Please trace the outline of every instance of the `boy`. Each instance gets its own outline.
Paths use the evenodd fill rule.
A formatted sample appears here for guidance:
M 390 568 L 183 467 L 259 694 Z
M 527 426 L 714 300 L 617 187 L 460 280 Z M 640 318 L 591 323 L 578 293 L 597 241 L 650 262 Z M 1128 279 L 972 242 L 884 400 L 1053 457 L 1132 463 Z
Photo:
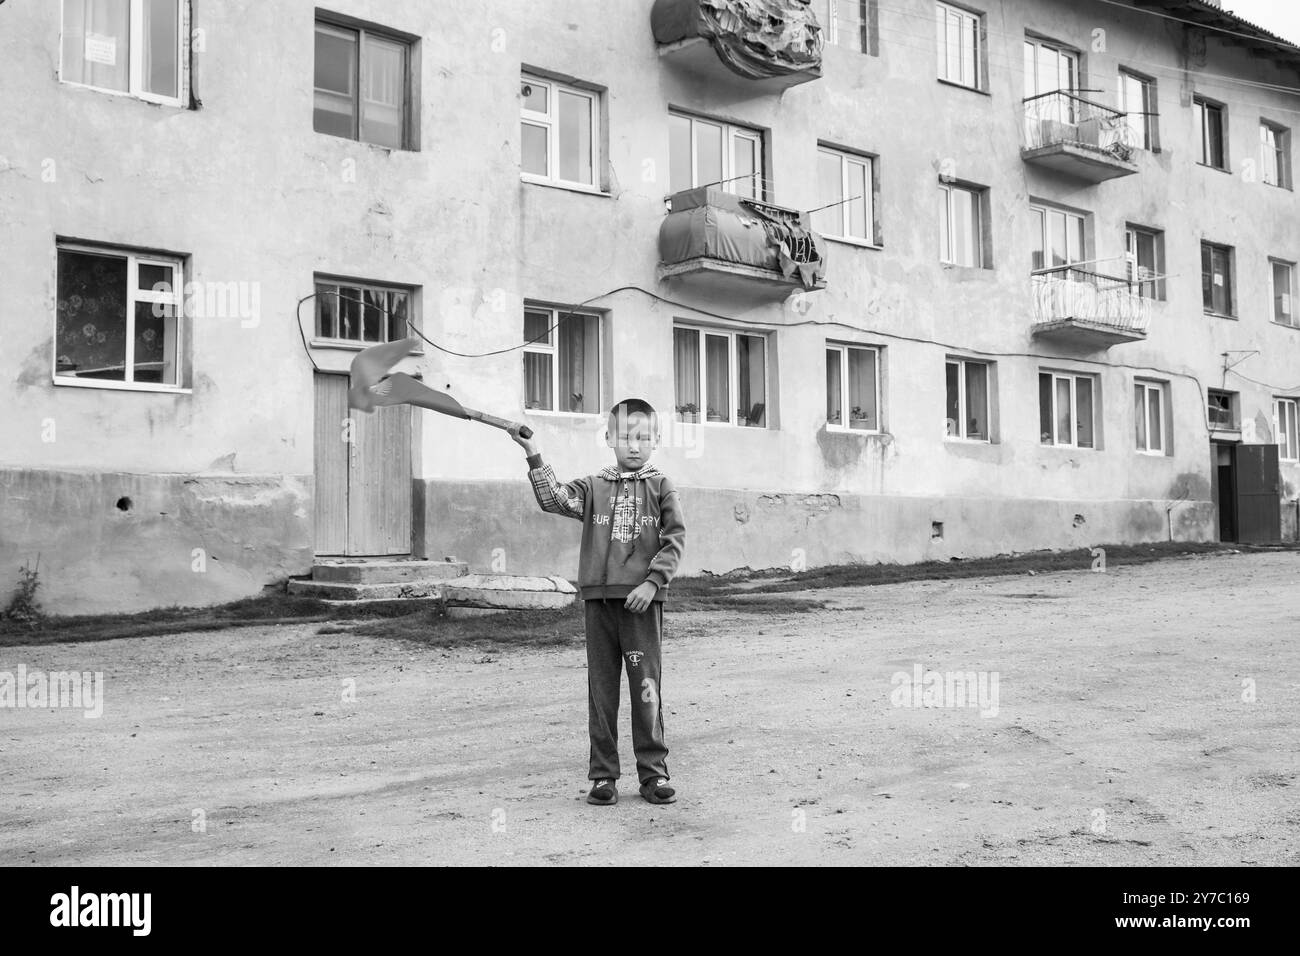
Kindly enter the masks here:
M 675 790 L 668 783 L 660 690 L 662 602 L 684 552 L 685 530 L 678 494 L 669 479 L 648 463 L 660 435 L 655 408 L 641 399 L 626 399 L 609 410 L 606 439 L 618 465 L 567 483 L 558 481 L 532 441 L 510 432 L 527 454 L 530 481 L 539 505 L 546 511 L 582 521 L 579 571 L 580 596 L 584 602 L 589 688 L 590 779 L 595 781 L 586 799 L 593 805 L 613 805 L 618 800 L 615 782 L 620 775 L 617 741 L 617 722 L 622 667 L 626 665 L 632 708 L 632 736 L 642 797 L 655 805 L 676 802 Z

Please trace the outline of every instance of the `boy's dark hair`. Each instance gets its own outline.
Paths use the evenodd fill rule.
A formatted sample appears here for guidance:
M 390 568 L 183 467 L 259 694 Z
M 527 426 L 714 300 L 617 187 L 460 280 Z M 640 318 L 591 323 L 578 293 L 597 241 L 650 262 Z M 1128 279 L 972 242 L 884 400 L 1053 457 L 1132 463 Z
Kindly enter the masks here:
M 607 425 L 611 439 L 620 434 L 619 426 L 624 425 L 633 414 L 645 414 L 649 419 L 652 432 L 657 433 L 658 429 L 657 413 L 653 406 L 643 399 L 629 398 L 619 402 L 610 409 L 607 420 Z

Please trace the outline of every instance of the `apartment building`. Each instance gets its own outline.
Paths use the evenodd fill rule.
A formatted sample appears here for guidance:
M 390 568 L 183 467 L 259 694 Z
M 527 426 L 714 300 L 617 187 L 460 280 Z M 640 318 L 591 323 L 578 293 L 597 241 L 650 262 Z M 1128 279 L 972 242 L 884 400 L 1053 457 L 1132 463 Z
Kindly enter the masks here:
M 347 409 L 346 370 L 366 344 L 415 337 L 399 367 L 468 405 L 526 422 L 563 478 L 606 464 L 603 410 L 622 397 L 644 396 L 663 413 L 658 465 L 682 487 L 689 531 L 684 571 L 937 559 L 1116 542 L 1295 539 L 1300 485 L 1300 317 L 1295 302 L 1300 235 L 1290 132 L 1300 121 L 1300 49 L 1201 0 L 662 0 L 495 2 L 449 7 L 414 0 L 257 3 L 234 0 L 57 0 L 0 6 L 2 329 L 1 551 L 5 568 L 40 558 L 47 605 L 61 613 L 221 602 L 308 571 L 317 556 L 454 555 L 479 570 L 574 575 L 578 536 L 534 505 L 520 451 L 503 433 L 403 406 L 367 415 Z

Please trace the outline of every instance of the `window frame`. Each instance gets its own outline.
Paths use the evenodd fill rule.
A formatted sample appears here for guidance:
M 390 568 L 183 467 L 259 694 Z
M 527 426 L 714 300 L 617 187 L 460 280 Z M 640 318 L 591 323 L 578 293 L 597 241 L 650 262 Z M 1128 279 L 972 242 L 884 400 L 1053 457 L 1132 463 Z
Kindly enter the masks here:
M 315 290 L 315 303 L 313 333 L 310 343 L 312 347 L 361 350 L 372 346 L 400 340 L 389 338 L 389 325 L 392 314 L 387 297 L 382 324 L 383 338 L 377 341 L 360 338 L 327 337 L 321 334 L 321 312 L 323 297 L 321 286 L 335 286 L 337 303 L 340 289 L 344 287 L 357 289 L 362 293 L 361 308 L 365 308 L 365 292 L 404 293 L 407 298 L 407 321 L 417 329 L 421 328 L 417 308 L 419 288 L 415 286 L 364 279 L 356 279 L 325 273 L 317 273 L 312 277 Z M 408 354 L 423 354 L 422 340 Z M 419 336 L 407 326 L 407 333 L 403 338 Z M 362 331 L 364 335 L 364 318 Z
M 315 53 L 313 46 L 313 85 L 312 90 L 313 132 L 382 149 L 419 152 L 416 69 L 416 48 L 419 38 L 378 25 L 318 9 L 313 19 L 313 45 L 321 27 L 356 37 L 355 109 L 356 113 L 351 136 L 344 136 L 315 128 L 316 95 L 319 90 L 314 81 Z M 364 99 L 362 81 L 365 70 L 366 40 L 367 36 L 402 46 L 402 96 L 400 145 L 394 147 L 362 138 L 363 112 Z
M 1033 72 L 1025 70 L 1025 99 L 1054 92 L 1060 92 L 1075 96 L 1079 95 L 1081 79 L 1082 56 L 1079 50 L 1065 45 L 1057 41 L 1027 33 L 1024 38 L 1024 54 L 1028 54 L 1028 47 L 1034 47 Z M 1069 88 L 1058 86 L 1053 90 L 1038 89 L 1039 72 L 1038 67 L 1038 58 L 1042 50 L 1051 50 L 1058 57 L 1057 78 L 1059 84 L 1062 60 L 1071 64 L 1073 69 Z
M 1032 255 L 1035 250 L 1031 249 L 1031 273 L 1065 269 L 1071 266 L 1089 263 L 1087 247 L 1090 213 L 1062 207 L 1031 201 L 1029 207 L 1031 213 L 1037 214 L 1039 223 L 1039 250 L 1043 258 L 1043 265 L 1032 269 Z M 1047 260 L 1051 248 L 1050 219 L 1054 214 L 1062 217 L 1067 228 L 1072 220 L 1078 221 L 1079 258 L 1060 264 L 1049 264 Z M 1067 256 L 1069 242 L 1067 233 Z
M 1100 385 L 1097 375 L 1040 367 L 1038 376 L 1040 409 L 1040 446 L 1076 450 L 1096 451 L 1101 449 L 1098 409 Z M 1057 431 L 1058 420 L 1057 397 L 1057 385 L 1058 381 L 1067 381 L 1070 387 L 1070 421 L 1072 430 L 1069 442 L 1058 441 Z M 1078 439 L 1081 422 L 1078 411 L 1078 385 L 1080 381 L 1087 381 L 1091 392 L 1091 424 L 1092 444 L 1082 445 Z M 1042 399 L 1042 380 L 1046 376 L 1051 382 L 1049 418 L 1052 424 L 1051 440 L 1043 442 L 1041 433 Z
M 1131 285 L 1136 286 L 1139 297 L 1155 301 L 1166 301 L 1165 279 L 1161 278 L 1140 279 L 1138 271 L 1137 239 L 1139 235 L 1152 238 L 1153 268 L 1153 276 L 1163 276 L 1165 267 L 1164 231 L 1129 222 L 1125 224 L 1125 255 L 1127 278 Z M 1152 295 L 1147 295 L 1145 289 L 1149 285 Z
M 1203 314 L 1223 318 L 1236 319 L 1235 256 L 1234 247 L 1203 240 L 1201 246 L 1203 263 L 1206 249 L 1210 250 L 1210 271 L 1211 307 L 1206 307 L 1204 299 L 1204 284 L 1206 273 L 1203 266 L 1201 271 L 1202 281 L 1202 296 Z M 1213 269 L 1215 253 L 1222 253 L 1227 261 L 1224 273 L 1225 280 L 1223 284 L 1226 301 L 1227 311 L 1220 311 L 1213 309 Z
M 1240 425 L 1238 411 L 1239 393 L 1221 389 L 1207 388 L 1207 424 L 1211 432 L 1222 431 L 1236 432 L 1240 431 Z M 1219 408 L 1212 402 L 1217 396 L 1227 399 L 1227 409 L 1229 420 L 1226 424 L 1214 421 Z
M 1158 122 L 1159 112 L 1152 108 L 1158 106 L 1158 88 L 1157 79 L 1122 66 L 1118 69 L 1117 108 L 1124 112 L 1129 128 L 1140 135 L 1143 142 L 1137 147 L 1153 153 L 1160 151 Z M 1128 98 L 1126 80 L 1135 81 L 1141 89 L 1142 101 L 1140 110 L 1133 110 Z M 1142 119 L 1141 130 L 1135 129 L 1130 119 L 1134 112 L 1140 113 Z
M 991 268 L 985 248 L 984 235 L 985 212 L 984 205 L 987 189 L 955 181 L 947 182 L 940 180 L 938 185 L 945 198 L 945 210 L 944 229 L 947 235 L 941 235 L 941 240 L 939 260 L 941 264 L 961 268 L 975 268 L 982 269 Z M 955 219 L 953 205 L 953 190 L 960 190 L 971 194 L 974 221 L 972 225 L 973 249 L 976 260 L 970 264 L 962 263 L 943 258 L 943 248 L 946 242 L 950 257 L 954 246 L 953 239 Z
M 817 8 L 818 15 L 824 9 L 826 13 L 826 21 L 823 27 L 826 43 L 854 53 L 870 55 L 871 33 L 869 0 L 819 0 Z M 840 30 L 840 18 L 836 16 L 836 11 L 840 4 L 857 7 L 857 23 L 859 47 L 847 46 L 839 42 Z
M 1290 165 L 1290 128 L 1260 118 L 1260 153 L 1261 171 L 1260 180 L 1263 184 L 1289 190 L 1293 189 Z M 1276 167 L 1276 182 L 1270 182 L 1266 175 L 1270 166 L 1264 159 L 1271 151 Z M 1273 138 L 1273 145 L 1269 144 L 1266 137 L 1270 133 Z
M 875 221 L 877 184 L 875 156 L 859 153 L 819 143 L 817 153 L 837 157 L 840 167 L 840 194 L 843 201 L 849 197 L 849 171 L 851 163 L 865 167 L 866 192 L 865 196 L 864 227 L 867 235 L 863 237 L 852 236 L 845 232 L 820 232 L 824 237 L 851 244 L 875 248 L 879 248 L 880 244 Z M 844 227 L 850 218 L 849 203 L 842 201 L 838 207 L 840 215 L 840 228 Z
M 115 246 L 71 241 L 57 241 L 55 245 L 55 304 L 51 350 L 52 385 L 115 390 L 188 394 L 193 390 L 184 383 L 189 379 L 187 322 L 188 312 L 185 301 L 187 257 L 182 254 L 146 251 Z M 58 369 L 58 255 L 61 251 L 125 259 L 127 263 L 124 344 L 124 380 L 82 378 L 77 376 L 60 375 Z M 134 381 L 135 308 L 138 303 L 158 303 L 172 305 L 176 308 L 175 323 L 176 385 Z M 138 289 L 140 264 L 167 266 L 173 268 L 173 277 L 178 279 L 171 292 Z
M 1172 454 L 1169 432 L 1171 427 L 1171 411 L 1168 398 L 1169 391 L 1167 382 L 1144 379 L 1135 379 L 1134 384 L 1135 391 L 1142 390 L 1143 414 L 1142 422 L 1146 440 L 1144 445 L 1137 444 L 1138 437 L 1136 415 L 1134 437 L 1136 453 L 1158 457 L 1166 457 Z M 1158 395 L 1159 400 L 1160 446 L 1156 447 L 1152 445 L 1149 425 L 1151 420 L 1150 396 L 1153 391 Z
M 604 391 L 604 315 L 600 311 L 585 309 L 571 309 L 530 301 L 524 301 L 521 319 L 529 312 L 546 312 L 548 316 L 548 343 L 525 341 L 521 351 L 526 354 L 540 354 L 549 356 L 551 361 L 551 392 L 552 408 L 530 408 L 527 404 L 527 382 L 525 370 L 523 397 L 525 413 L 531 415 L 590 418 L 595 419 L 601 416 L 602 398 Z M 568 316 L 577 316 L 594 319 L 596 334 L 596 391 L 595 410 L 589 412 L 560 409 L 560 339 L 561 319 Z
M 1288 328 L 1300 328 L 1300 311 L 1296 307 L 1296 283 L 1297 263 L 1275 257 L 1269 257 L 1269 277 L 1270 299 L 1273 304 L 1270 318 L 1273 323 Z M 1289 287 L 1286 292 L 1291 321 L 1283 321 L 1277 317 L 1278 295 L 1276 280 L 1276 269 L 1280 266 L 1286 268 L 1289 280 Z
M 520 162 L 520 177 L 522 181 L 596 194 L 605 194 L 605 178 L 601 160 L 603 149 L 603 91 L 592 87 L 579 85 L 524 70 L 520 76 L 520 85 L 540 85 L 548 88 L 546 113 L 528 110 L 521 101 L 520 110 L 521 149 Z M 561 143 L 559 109 L 560 97 L 562 93 L 578 96 L 588 100 L 591 137 L 589 158 L 592 174 L 592 183 L 564 179 L 559 173 Z M 525 124 L 547 130 L 547 161 L 548 173 L 544 175 L 523 170 L 522 128 Z
M 773 397 L 771 371 L 773 334 L 755 331 L 739 330 L 675 321 L 672 330 L 687 330 L 699 333 L 699 383 L 701 401 L 706 407 L 697 411 L 697 421 L 684 421 L 674 402 L 673 416 L 676 422 L 686 425 L 721 427 L 761 430 L 771 430 Z M 739 352 L 736 341 L 741 335 L 763 340 L 763 372 L 764 404 L 763 425 L 742 425 L 738 421 L 734 405 L 739 398 Z M 709 421 L 707 413 L 708 378 L 706 336 L 726 337 L 728 341 L 728 419 L 724 421 Z M 675 397 L 677 384 L 677 368 L 675 353 L 673 359 L 673 384 Z
M 169 97 L 147 92 L 144 88 L 142 46 L 144 41 L 143 20 L 144 0 L 129 0 L 128 31 L 128 81 L 126 90 L 102 87 L 65 78 L 64 41 L 66 26 L 66 0 L 59 0 L 59 12 L 60 20 L 58 81 L 69 85 L 112 95 L 126 96 L 146 102 L 178 108 L 187 108 L 189 100 L 188 80 L 191 52 L 189 39 L 192 29 L 190 0 L 177 0 L 176 77 L 177 97 Z
M 1226 172 L 1230 170 L 1230 158 L 1228 152 L 1229 137 L 1228 132 L 1228 112 L 1225 104 L 1199 96 L 1193 96 L 1193 108 L 1199 118 L 1200 147 L 1198 165 Z M 1217 165 L 1211 161 L 1212 157 L 1209 116 L 1211 110 L 1219 115 L 1219 149 L 1222 165 Z
M 944 440 L 977 444 L 993 444 L 994 425 L 993 414 L 995 402 L 995 393 L 994 362 L 958 356 L 946 356 L 945 361 L 944 377 L 945 387 L 945 412 L 947 403 L 947 367 L 956 365 L 958 369 L 958 407 L 957 434 L 947 433 L 946 423 Z M 979 365 L 985 367 L 985 416 L 987 435 L 983 438 L 972 438 L 968 436 L 969 426 L 968 387 L 967 370 L 968 365 Z M 949 420 L 945 417 L 945 423 Z
M 884 420 L 882 371 L 883 365 L 883 347 L 869 344 L 826 341 L 825 352 L 837 352 L 840 357 L 840 411 L 844 424 L 833 423 L 828 419 L 825 425 L 828 431 L 851 434 L 878 435 L 885 433 Z M 874 395 L 876 427 L 868 429 L 853 428 L 849 398 L 849 355 L 851 351 L 871 352 L 874 371 Z M 844 414 L 846 409 L 850 411 L 848 417 Z
M 708 185 L 696 182 L 698 162 L 698 124 L 705 124 L 721 128 L 724 145 L 722 152 L 723 168 L 721 190 L 745 198 L 749 198 L 738 193 L 735 188 L 740 179 L 733 177 L 736 161 L 736 139 L 742 139 L 756 143 L 756 161 L 753 175 L 756 187 L 753 199 L 760 202 L 767 201 L 768 191 L 766 174 L 766 133 L 760 128 L 744 126 L 671 108 L 669 112 L 670 123 L 673 116 L 690 122 L 690 157 L 691 185 L 679 190 L 671 181 L 671 130 L 669 170 L 671 194 Z
M 985 14 L 939 0 L 936 0 L 936 38 L 938 62 L 942 67 L 937 77 L 940 82 L 980 92 L 986 91 L 987 80 L 984 59 L 986 51 L 984 18 Z M 965 29 L 967 22 L 973 25 L 974 46 L 971 59 L 974 71 L 974 82 L 968 82 L 945 75 L 948 63 L 948 32 L 949 18 L 955 16 L 961 21 L 959 36 L 966 37 Z M 964 44 L 958 58 L 960 64 L 964 64 Z M 944 28 L 941 41 L 939 37 L 939 29 L 941 22 Z
M 1273 404 L 1273 421 L 1274 433 L 1279 449 L 1279 461 L 1300 462 L 1300 424 L 1298 424 L 1297 414 L 1300 410 L 1300 401 L 1293 397 L 1275 396 Z M 1289 416 L 1283 413 L 1289 407 Z

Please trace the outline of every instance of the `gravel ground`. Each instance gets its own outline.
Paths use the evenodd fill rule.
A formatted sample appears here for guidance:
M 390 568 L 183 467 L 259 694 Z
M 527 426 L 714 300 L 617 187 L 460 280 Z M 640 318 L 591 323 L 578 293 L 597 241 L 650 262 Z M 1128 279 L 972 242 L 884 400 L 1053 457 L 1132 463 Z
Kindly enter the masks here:
M 0 648 L 0 671 L 103 671 L 106 703 L 99 720 L 67 708 L 0 708 L 0 860 L 41 864 L 888 864 L 1300 865 L 1300 802 L 1296 801 L 1300 663 L 1300 554 L 1293 552 L 1196 557 L 1114 569 L 790 593 L 828 601 L 827 610 L 782 614 L 667 613 L 664 696 L 676 805 L 653 807 L 638 797 L 624 709 L 622 801 L 614 808 L 586 805 L 586 673 L 581 645 L 533 649 L 438 648 L 290 625 L 87 644 Z M 985 706 L 895 707 L 916 666 L 940 672 L 985 672 Z

